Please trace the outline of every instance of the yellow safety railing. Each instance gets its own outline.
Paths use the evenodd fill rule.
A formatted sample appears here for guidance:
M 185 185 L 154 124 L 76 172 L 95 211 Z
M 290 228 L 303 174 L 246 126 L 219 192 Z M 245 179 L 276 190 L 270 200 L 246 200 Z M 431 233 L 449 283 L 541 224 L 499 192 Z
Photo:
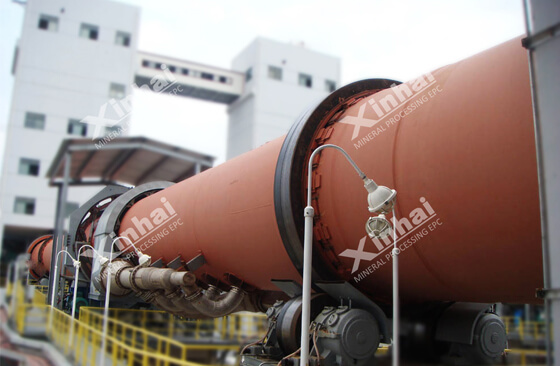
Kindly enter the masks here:
M 47 302 L 47 296 L 45 292 L 41 289 L 38 288 L 34 293 L 34 295 L 32 301 L 33 304 L 46 304 Z M 44 287 L 45 286 L 40 286 L 42 287 Z M 35 286 L 38 287 L 40 287 L 39 286 Z
M 217 360 L 218 353 L 230 352 L 235 355 L 240 352 L 241 342 L 214 343 L 221 336 L 235 341 L 249 336 L 255 339 L 260 338 L 265 334 L 257 332 L 264 329 L 262 321 L 267 319 L 262 315 L 237 314 L 227 319 L 219 319 L 207 321 L 179 321 L 165 312 L 155 311 L 120 309 L 111 309 L 110 315 L 121 317 L 132 314 L 136 319 L 140 318 L 142 322 L 126 322 L 109 317 L 108 323 L 106 355 L 111 364 L 136 365 L 171 365 L 202 366 L 208 364 L 189 360 L 192 357 L 201 357 L 201 352 L 205 359 Z M 20 283 L 12 286 L 14 306 L 9 306 L 10 316 L 13 320 L 16 330 L 23 335 L 28 327 L 46 328 L 46 335 L 57 348 L 77 365 L 97 365 L 103 354 L 101 348 L 103 334 L 103 308 L 80 308 L 80 320 L 73 319 L 67 314 L 46 304 L 45 288 L 37 287 L 33 293 L 26 291 L 27 287 Z M 194 330 L 195 339 L 204 339 L 204 333 L 210 325 L 214 339 L 196 344 L 184 344 L 169 337 L 153 332 L 149 325 L 159 322 L 161 327 L 161 318 L 166 321 L 167 335 L 175 336 L 181 327 L 174 325 L 188 326 L 189 331 Z M 35 320 L 30 320 L 31 311 Z
M 11 296 L 12 294 L 13 289 L 13 285 L 11 281 L 8 281 L 6 278 L 6 296 Z
M 133 323 L 137 326 L 144 329 L 148 329 L 152 332 L 170 337 L 191 337 L 197 340 L 201 340 L 209 338 L 218 338 L 225 341 L 234 341 L 240 343 L 245 343 L 262 338 L 266 332 L 268 328 L 267 318 L 264 314 L 244 312 L 232 314 L 226 317 L 211 319 L 187 320 L 176 317 L 169 313 L 163 311 L 110 308 L 109 313 L 110 317 L 127 323 Z M 100 313 L 104 310 L 100 308 L 82 307 L 80 311 L 92 311 Z
M 34 285 L 34 287 L 36 291 L 41 293 L 45 295 L 48 294 L 48 286 L 42 285 Z
M 13 298 L 12 301 L 15 301 L 15 304 L 10 307 L 14 312 L 17 331 L 21 334 L 23 333 L 25 325 L 25 318 L 27 310 L 30 305 L 24 304 L 25 300 L 25 288 L 20 284 L 15 284 L 12 295 Z
M 146 338 L 152 340 L 148 331 L 142 331 L 135 335 L 125 333 L 123 325 L 112 322 L 106 338 L 106 353 L 101 349 L 103 334 L 101 327 L 97 326 L 98 320 L 93 320 L 94 326 L 80 320 L 73 319 L 67 314 L 57 309 L 50 309 L 53 325 L 47 333 L 53 344 L 67 356 L 72 359 L 76 365 L 98 365 L 102 357 L 106 357 L 106 363 L 112 365 L 135 365 L 150 366 L 155 365 L 176 366 L 202 366 L 203 364 L 189 361 L 181 354 L 166 352 L 160 345 L 144 344 L 141 348 L 135 340 Z M 73 337 L 69 336 L 73 326 Z
M 25 297 L 26 293 L 26 287 L 21 284 L 16 284 L 13 288 L 14 293 L 12 295 L 16 297 L 12 300 L 15 302 L 8 305 L 8 315 L 13 318 L 15 322 L 16 330 L 21 334 L 23 334 L 26 326 L 32 326 L 41 327 L 45 325 L 43 321 L 39 320 L 31 321 L 27 319 L 28 311 L 31 309 L 38 309 L 38 315 L 40 315 L 41 307 L 44 307 L 46 303 L 46 295 L 38 291 L 34 291 L 31 301 L 26 301 Z
M 175 355 L 181 360 L 187 360 L 192 353 L 209 352 L 215 353 L 232 351 L 236 354 L 239 353 L 241 346 L 238 342 L 221 344 L 211 342 L 196 344 L 185 344 L 166 336 L 161 335 L 143 327 L 138 326 L 110 317 L 108 320 L 108 333 L 111 334 L 111 338 L 115 339 L 132 348 L 141 350 L 153 356 L 155 354 L 162 355 L 169 358 Z M 80 322 L 97 331 L 102 331 L 103 327 L 103 313 L 101 308 L 80 308 Z M 162 365 L 167 365 L 167 363 L 162 363 Z M 120 309 L 121 312 L 127 311 Z M 145 362 L 142 358 L 141 363 Z M 137 311 L 141 314 L 142 311 Z
M 196 362 L 191 356 L 203 353 L 216 363 L 218 352 L 230 352 L 237 355 L 243 343 L 247 343 L 248 339 L 260 339 L 266 331 L 266 317 L 260 314 L 244 313 L 234 314 L 224 318 L 193 321 L 178 319 L 163 311 L 158 311 L 123 309 L 111 309 L 108 324 L 106 353 L 101 350 L 103 331 L 103 308 L 81 307 L 80 312 L 80 320 L 73 319 L 67 314 L 46 304 L 45 289 L 37 286 L 33 296 L 26 298 L 26 288 L 20 283 L 11 287 L 15 305 L 11 314 L 17 331 L 22 335 L 28 326 L 46 326 L 46 335 L 57 348 L 77 365 L 97 365 L 102 357 L 106 357 L 107 364 L 119 365 L 196 366 L 207 366 L 207 363 Z M 521 337 L 530 337 L 530 339 L 545 339 L 544 322 L 526 322 L 519 318 L 503 317 L 508 332 L 515 332 Z M 534 349 L 507 349 L 506 354 L 518 357 L 521 365 L 526 365 L 528 360 L 533 364 L 544 361 L 547 351 Z M 213 343 L 185 344 L 172 338 L 178 335 L 189 335 L 198 341 L 209 335 L 230 343 L 218 344 Z M 44 320 L 33 324 L 28 318 L 28 313 L 32 309 L 36 315 L 44 314 Z M 383 354 L 387 352 L 387 347 L 382 347 L 377 352 Z
M 526 321 L 520 317 L 504 316 L 502 318 L 504 322 L 506 328 L 506 332 L 510 335 L 518 335 L 520 340 L 546 340 L 546 323 L 543 321 Z
M 37 290 L 31 300 L 26 302 L 23 287 L 19 284 L 15 300 L 17 304 L 13 315 L 17 331 L 22 335 L 27 326 L 34 325 L 41 325 L 46 326 L 46 335 L 57 348 L 77 365 L 97 365 L 105 353 L 101 350 L 103 332 L 103 314 L 100 308 L 80 309 L 80 320 L 74 319 L 63 311 L 53 308 L 46 304 L 44 295 Z M 190 355 L 204 353 L 206 359 L 209 354 L 214 356 L 209 358 L 216 360 L 217 353 L 232 351 L 236 356 L 240 350 L 240 344 L 185 344 L 136 326 L 113 319 L 109 319 L 108 324 L 106 355 L 107 364 L 119 365 L 204 366 L 209 364 L 189 360 Z M 31 324 L 27 318 L 28 314 L 32 308 L 35 316 L 43 314 L 45 320 L 38 324 Z
M 547 352 L 545 350 L 525 349 L 507 349 L 506 352 L 507 355 L 518 355 L 520 358 L 520 365 L 524 366 L 527 365 L 527 358 L 531 358 L 531 365 L 539 364 L 535 360 L 541 360 L 540 364 L 544 364 L 546 363 Z

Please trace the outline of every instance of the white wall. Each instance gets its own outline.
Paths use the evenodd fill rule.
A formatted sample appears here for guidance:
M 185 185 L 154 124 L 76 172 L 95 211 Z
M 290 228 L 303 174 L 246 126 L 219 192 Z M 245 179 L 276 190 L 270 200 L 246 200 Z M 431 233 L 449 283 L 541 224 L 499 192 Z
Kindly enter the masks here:
M 109 87 L 111 82 L 126 85 L 125 95 L 131 92 L 140 13 L 138 8 L 103 0 L 92 1 L 82 0 L 29 0 L 25 6 L 25 16 L 19 46 L 3 169 L 1 198 L 2 226 L 9 225 L 47 229 L 53 227 L 56 202 L 56 189 L 49 187 L 45 175 L 63 138 L 82 138 L 67 134 L 68 119 L 80 120 L 89 115 L 97 115 L 100 107 L 109 101 Z M 13 214 L 15 196 L 36 198 L 35 215 Z M 19 161 L 21 157 L 41 160 L 39 177 L 18 174 Z M 45 130 L 36 130 L 23 127 L 26 112 L 46 114 Z M 83 203 L 101 188 L 70 189 L 69 201 Z M 49 31 L 38 28 L 40 14 L 58 17 L 58 31 Z M 79 36 L 81 22 L 99 26 L 98 40 L 90 40 Z M 129 47 L 115 44 L 116 31 L 131 33 L 131 43 Z M 92 135 L 94 126 L 88 126 L 88 136 Z
M 286 133 L 299 115 L 313 104 L 321 100 L 329 94 L 325 87 L 325 80 L 332 80 L 340 87 L 340 59 L 309 50 L 301 46 L 282 43 L 262 38 L 258 38 L 235 58 L 232 64 L 233 69 L 240 72 L 244 72 L 251 66 L 253 70 L 253 78 L 245 85 L 244 96 L 230 106 L 229 111 L 228 152 L 228 159 L 255 148 Z M 268 75 L 268 65 L 282 68 L 282 80 L 271 79 Z M 310 88 L 299 85 L 299 73 L 311 75 L 313 82 Z M 245 112 L 240 111 L 248 108 L 253 110 L 252 116 Z

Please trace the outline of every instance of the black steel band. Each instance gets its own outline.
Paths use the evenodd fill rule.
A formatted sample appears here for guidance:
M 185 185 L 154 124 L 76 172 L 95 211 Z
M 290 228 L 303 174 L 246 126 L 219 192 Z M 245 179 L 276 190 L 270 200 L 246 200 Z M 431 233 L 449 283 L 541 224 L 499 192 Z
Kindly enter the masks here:
M 368 91 L 374 92 L 388 88 L 401 82 L 385 79 L 368 79 L 349 84 L 335 91 L 321 102 L 310 108 L 298 118 L 287 134 L 281 149 L 276 167 L 274 185 L 274 201 L 277 224 L 286 250 L 297 270 L 303 274 L 303 244 L 305 192 L 303 185 L 307 164 L 306 157 L 310 157 L 313 138 L 318 130 L 328 122 L 325 118 L 328 114 L 344 105 L 350 98 Z M 313 251 L 313 282 L 320 280 L 326 281 L 336 279 L 320 254 Z

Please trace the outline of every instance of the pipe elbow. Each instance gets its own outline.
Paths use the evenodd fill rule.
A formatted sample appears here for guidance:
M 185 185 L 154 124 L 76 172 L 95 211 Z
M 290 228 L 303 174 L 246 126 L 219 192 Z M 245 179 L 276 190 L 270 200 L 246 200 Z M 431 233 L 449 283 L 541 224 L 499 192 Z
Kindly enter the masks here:
M 210 299 L 216 295 L 211 291 L 203 294 L 199 290 L 187 298 L 195 308 L 196 310 L 205 315 L 212 317 L 221 317 L 229 314 L 235 311 L 244 299 L 244 292 L 240 289 L 236 287 L 233 287 L 223 298 L 214 300 Z

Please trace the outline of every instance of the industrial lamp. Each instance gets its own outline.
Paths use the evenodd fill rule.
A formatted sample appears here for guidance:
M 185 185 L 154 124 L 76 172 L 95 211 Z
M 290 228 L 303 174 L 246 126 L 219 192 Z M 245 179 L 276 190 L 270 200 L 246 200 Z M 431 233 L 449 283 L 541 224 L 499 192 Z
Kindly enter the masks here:
M 391 226 L 390 222 L 386 219 L 384 214 L 380 214 L 376 217 L 370 217 L 367 221 L 365 226 L 368 236 L 372 239 L 381 239 L 385 238 L 390 235 L 391 231 Z
M 151 256 L 144 254 L 138 251 L 139 257 L 138 262 L 139 260 L 139 266 L 142 267 L 149 266 L 151 263 Z
M 364 186 L 368 192 L 368 196 L 367 200 L 369 205 L 368 210 L 373 213 L 379 213 L 378 217 L 370 217 L 366 223 L 366 231 L 371 239 L 381 239 L 387 237 L 391 231 L 391 223 L 386 219 L 384 214 L 388 213 L 394 206 L 396 198 L 396 191 L 384 186 L 379 186 L 372 180 L 367 177 L 364 181 Z
M 304 210 L 305 225 L 304 230 L 304 252 L 303 275 L 302 303 L 301 326 L 301 351 L 300 366 L 307 366 L 309 357 L 309 336 L 310 314 L 311 281 L 312 250 L 314 209 L 312 206 L 312 174 L 313 162 L 315 155 L 325 148 L 333 148 L 342 153 L 364 182 L 364 186 L 368 193 L 367 201 L 369 211 L 373 213 L 379 213 L 380 215 L 376 217 L 370 217 L 366 224 L 366 231 L 370 237 L 381 238 L 388 235 L 391 229 L 389 221 L 385 218 L 384 214 L 392 210 L 394 206 L 396 197 L 396 191 L 384 186 L 378 186 L 372 179 L 368 178 L 346 152 L 340 146 L 329 144 L 321 146 L 314 150 L 309 159 L 308 165 L 307 186 L 307 205 Z
M 364 186 L 368 192 L 368 196 L 367 200 L 369 205 L 368 210 L 373 213 L 376 212 L 383 213 L 381 214 L 390 212 L 394 205 L 396 197 L 397 192 L 394 190 L 384 186 L 379 186 L 372 180 L 366 177 L 364 180 Z

